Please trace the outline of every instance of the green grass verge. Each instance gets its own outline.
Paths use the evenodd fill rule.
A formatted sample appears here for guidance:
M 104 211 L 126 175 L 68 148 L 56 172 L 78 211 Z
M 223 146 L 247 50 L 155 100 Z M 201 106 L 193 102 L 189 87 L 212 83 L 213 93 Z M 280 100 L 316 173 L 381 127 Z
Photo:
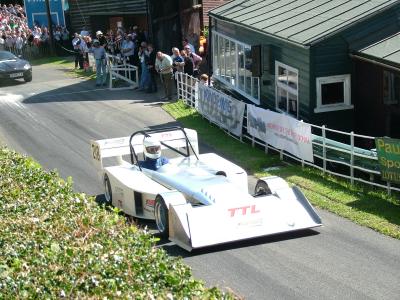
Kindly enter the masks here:
M 203 283 L 194 279 L 189 268 L 180 259 L 169 257 L 164 250 L 155 247 L 156 238 L 147 232 L 127 223 L 126 218 L 117 212 L 98 205 L 94 200 L 84 194 L 74 193 L 71 180 L 64 181 L 54 172 L 46 172 L 34 161 L 5 148 L 0 149 L 0 299 L 55 299 L 59 298 L 80 299 L 170 299 L 172 294 L 174 299 L 220 299 L 233 297 L 222 293 L 217 288 L 209 289 L 205 288 Z
M 246 169 L 249 173 L 260 177 L 270 175 L 276 175 L 286 179 L 289 183 L 299 185 L 312 204 L 347 218 L 361 225 L 369 227 L 388 236 L 400 239 L 400 202 L 397 195 L 389 196 L 381 189 L 377 190 L 358 184 L 352 186 L 349 182 L 332 176 L 322 174 L 319 170 L 311 168 L 302 168 L 301 166 L 284 164 L 279 160 L 279 156 L 271 154 L 266 155 L 262 149 L 252 148 L 250 144 L 242 143 L 230 137 L 220 129 L 203 118 L 195 110 L 184 105 L 182 101 L 168 103 L 162 106 L 167 112 L 184 126 L 197 130 L 201 141 L 215 148 L 222 154 Z M 278 166 L 277 170 L 265 172 L 265 167 Z
M 96 73 L 91 71 L 87 71 L 79 69 L 74 69 L 75 64 L 74 62 L 74 58 L 73 56 L 63 57 L 54 56 L 50 56 L 48 57 L 31 60 L 30 63 L 34 66 L 49 65 L 61 68 L 64 71 L 70 76 L 79 78 L 83 78 L 94 79 L 96 75 Z

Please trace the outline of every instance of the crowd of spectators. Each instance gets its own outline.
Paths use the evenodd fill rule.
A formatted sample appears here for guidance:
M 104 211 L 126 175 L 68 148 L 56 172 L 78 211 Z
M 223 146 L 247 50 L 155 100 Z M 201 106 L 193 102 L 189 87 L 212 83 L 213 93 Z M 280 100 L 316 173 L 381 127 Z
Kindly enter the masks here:
M 16 4 L 15 5 L 9 4 L 8 6 L 4 4 L 5 5 L 0 6 L 0 50 L 3 49 L 10 50 L 15 53 L 21 54 L 22 49 L 26 46 L 46 47 L 49 40 L 49 34 L 47 26 L 40 26 L 37 24 L 32 28 L 28 27 L 27 20 L 23 6 Z M 55 42 L 64 45 L 68 45 L 69 33 L 65 27 L 55 26 L 53 31 Z
M 88 54 L 94 51 L 92 45 L 95 43 L 104 49 L 106 53 L 111 55 L 121 64 L 127 63 L 138 67 L 139 86 L 139 90 L 149 93 L 153 93 L 157 91 L 157 79 L 159 76 L 165 92 L 163 99 L 171 99 L 174 79 L 177 80 L 177 75 L 181 72 L 192 76 L 196 78 L 204 79 L 204 73 L 201 78 L 199 70 L 203 58 L 196 51 L 195 47 L 184 37 L 181 47 L 173 47 L 170 54 L 157 51 L 149 40 L 146 32 L 136 26 L 126 29 L 121 27 L 116 30 L 109 30 L 105 33 L 97 31 L 92 36 L 85 27 L 80 33 L 76 32 L 72 41 L 72 46 L 75 53 L 75 68 L 85 69 L 88 66 L 89 58 Z M 97 76 L 103 77 L 102 73 Z

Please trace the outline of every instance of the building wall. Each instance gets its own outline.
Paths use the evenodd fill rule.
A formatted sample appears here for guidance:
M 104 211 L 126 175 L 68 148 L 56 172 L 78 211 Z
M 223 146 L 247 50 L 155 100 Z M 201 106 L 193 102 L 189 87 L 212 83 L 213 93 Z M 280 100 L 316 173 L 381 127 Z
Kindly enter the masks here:
M 208 13 L 209 11 L 222 5 L 229 1 L 230 0 L 202 0 L 203 12 L 203 22 L 204 26 L 209 26 L 209 20 Z
M 260 105 L 269 109 L 275 110 L 275 62 L 276 60 L 298 70 L 299 78 L 299 86 L 298 90 L 299 96 L 299 118 L 305 121 L 309 121 L 310 117 L 310 79 L 309 75 L 310 71 L 310 60 L 309 49 L 274 38 L 254 31 L 249 30 L 243 27 L 218 20 L 216 19 L 215 30 L 239 41 L 251 45 L 262 45 L 262 68 L 263 72 L 260 84 L 261 94 Z
M 138 15 L 143 15 L 147 14 L 146 0 L 122 0 L 118 1 L 100 0 L 80 0 L 78 1 L 69 1 L 71 26 L 72 31 L 80 32 L 85 25 L 92 32 L 97 30 L 99 28 L 91 28 L 91 21 L 90 16 L 102 15 L 111 16 Z
M 355 64 L 351 59 L 349 54 L 353 51 L 359 50 L 369 45 L 379 41 L 399 31 L 400 27 L 400 5 L 389 10 L 371 17 L 364 21 L 354 25 L 345 30 L 322 41 L 312 46 L 310 50 L 311 59 L 310 88 L 310 98 L 311 112 L 316 106 L 316 78 L 320 77 L 347 74 L 351 74 L 351 95 L 352 103 L 355 107 L 351 109 L 318 113 L 311 113 L 310 121 L 316 124 L 323 125 L 340 130 L 344 130 L 348 131 L 363 127 L 356 122 L 363 122 L 367 120 L 358 114 L 365 114 L 364 103 L 360 98 L 360 93 L 355 92 L 361 88 L 358 85 L 362 84 L 362 88 L 367 90 L 371 89 L 373 95 L 375 87 L 374 77 L 366 77 L 364 82 L 360 81 L 358 77 L 363 76 L 362 72 L 362 68 L 355 68 Z

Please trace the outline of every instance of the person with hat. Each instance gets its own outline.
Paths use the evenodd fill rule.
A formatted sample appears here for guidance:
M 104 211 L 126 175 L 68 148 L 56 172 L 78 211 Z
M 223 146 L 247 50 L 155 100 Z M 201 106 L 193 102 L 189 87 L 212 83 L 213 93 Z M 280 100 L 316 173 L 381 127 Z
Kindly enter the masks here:
M 93 53 L 96 64 L 96 85 L 97 87 L 102 85 L 105 86 L 106 84 L 107 75 L 106 64 L 106 53 L 104 47 L 101 47 L 100 44 L 99 40 L 95 39 L 94 39 L 92 43 L 93 45 L 89 50 L 90 53 Z
M 99 39 L 100 45 L 100 46 L 105 47 L 107 43 L 107 39 L 106 38 L 103 34 L 102 31 L 98 30 L 96 33 L 96 37 L 98 41 Z

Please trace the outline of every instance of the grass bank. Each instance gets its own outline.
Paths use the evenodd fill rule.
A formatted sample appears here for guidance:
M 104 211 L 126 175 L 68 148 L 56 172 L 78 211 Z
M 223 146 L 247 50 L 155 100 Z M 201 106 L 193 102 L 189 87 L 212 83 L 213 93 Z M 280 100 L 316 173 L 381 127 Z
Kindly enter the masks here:
M 6 148 L 0 148 L 0 299 L 54 299 L 58 298 L 81 299 L 231 299 L 231 295 L 225 295 L 215 288 L 211 289 L 205 288 L 203 283 L 193 278 L 190 270 L 180 259 L 169 257 L 164 250 L 155 247 L 156 238 L 147 232 L 127 223 L 125 217 L 112 210 L 100 206 L 91 198 L 84 194 L 74 193 L 71 180 L 64 181 L 54 172 L 45 172 L 34 160 L 22 156 Z
M 388 196 L 384 190 L 377 190 L 358 184 L 352 186 L 349 182 L 329 175 L 324 175 L 316 169 L 282 163 L 277 155 L 270 154 L 266 155 L 262 149 L 252 148 L 250 144 L 242 143 L 230 137 L 217 127 L 211 124 L 193 109 L 185 106 L 182 100 L 174 103 L 167 103 L 163 107 L 167 112 L 184 126 L 197 130 L 201 141 L 213 147 L 225 156 L 246 169 L 249 173 L 258 176 L 277 175 L 300 187 L 313 205 L 327 210 L 349 219 L 360 225 L 366 226 L 393 238 L 400 239 L 400 201 L 398 195 Z M 270 167 L 278 167 L 270 171 L 264 171 Z

